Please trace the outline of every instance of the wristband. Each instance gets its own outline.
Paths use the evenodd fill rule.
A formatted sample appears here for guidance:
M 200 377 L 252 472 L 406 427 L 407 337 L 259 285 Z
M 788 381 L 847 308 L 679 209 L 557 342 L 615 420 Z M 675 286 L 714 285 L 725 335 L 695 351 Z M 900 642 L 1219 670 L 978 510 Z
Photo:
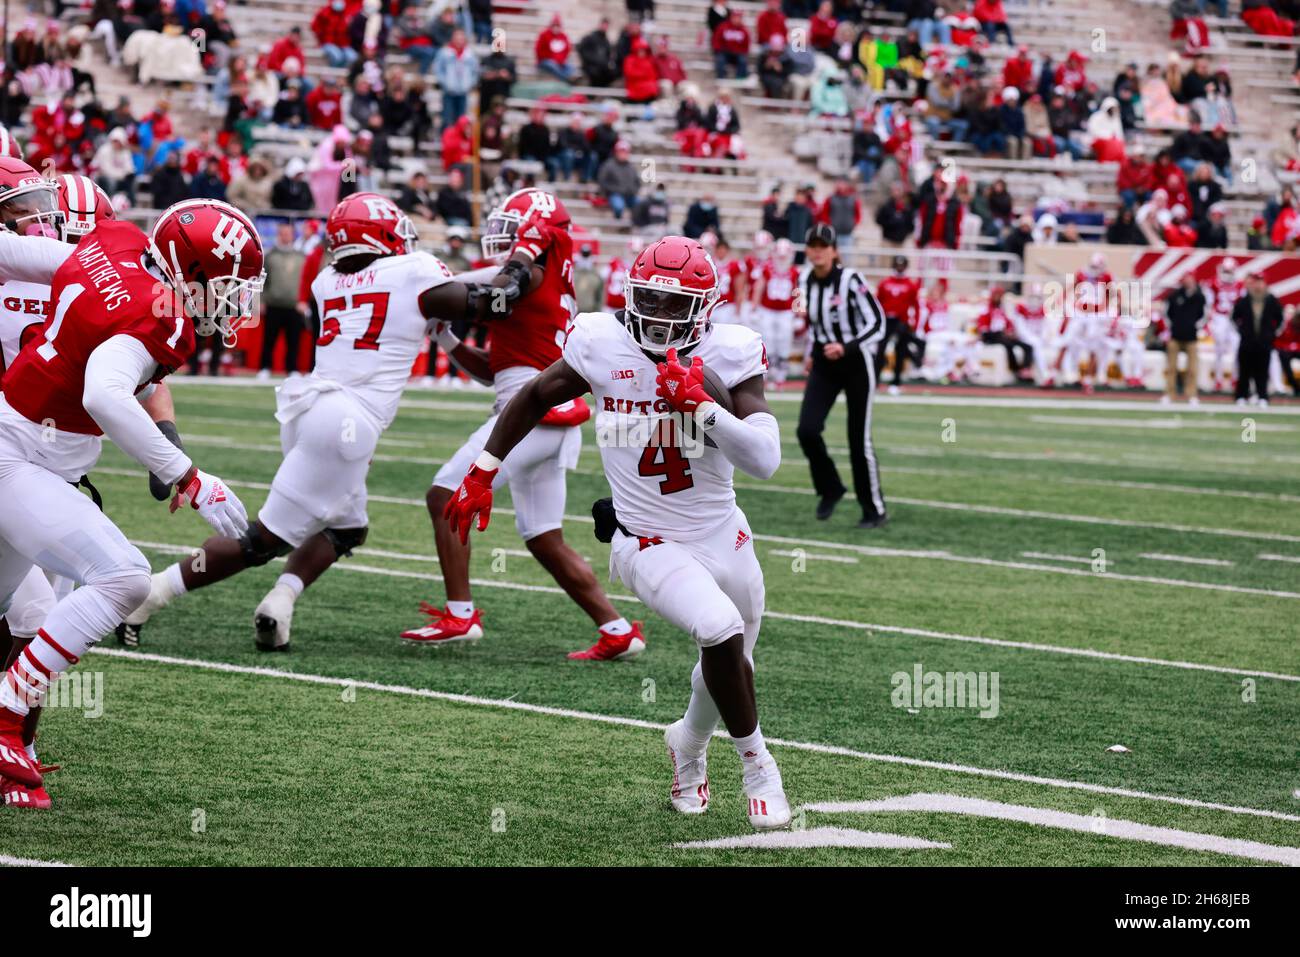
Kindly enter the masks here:
M 503 461 L 490 453 L 484 451 L 479 454 L 474 463 L 475 467 L 485 471 L 494 471 L 500 468 Z
M 706 401 L 698 404 L 693 414 L 694 421 L 706 432 L 715 427 L 719 419 L 719 412 L 724 412 L 721 406 L 713 401 Z
M 442 348 L 449 356 L 458 347 L 462 344 L 461 341 L 452 330 L 450 323 L 441 323 L 436 335 L 436 341 L 439 347 Z

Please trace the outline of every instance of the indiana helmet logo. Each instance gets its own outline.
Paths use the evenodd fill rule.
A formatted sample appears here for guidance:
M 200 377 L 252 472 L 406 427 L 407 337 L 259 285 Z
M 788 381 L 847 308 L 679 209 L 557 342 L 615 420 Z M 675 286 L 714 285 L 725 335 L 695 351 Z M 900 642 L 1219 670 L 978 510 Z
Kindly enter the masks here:
M 232 217 L 222 213 L 212 236 L 214 242 L 213 253 L 218 260 L 225 260 L 227 256 L 238 260 L 244 247 L 249 241 L 251 237 L 244 225 Z

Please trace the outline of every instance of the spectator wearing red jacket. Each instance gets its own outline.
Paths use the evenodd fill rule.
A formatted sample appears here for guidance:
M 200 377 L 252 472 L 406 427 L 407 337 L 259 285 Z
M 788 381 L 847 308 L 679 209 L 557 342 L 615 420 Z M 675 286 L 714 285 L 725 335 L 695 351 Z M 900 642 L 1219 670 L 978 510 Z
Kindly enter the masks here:
M 809 19 L 808 32 L 808 43 L 814 49 L 824 52 L 830 49 L 834 41 L 834 34 L 839 24 L 834 15 L 834 8 L 831 0 L 822 0 L 813 16 Z
M 1273 7 L 1271 0 L 1243 0 L 1242 5 L 1241 17 L 1256 34 L 1267 36 L 1290 37 L 1295 33 L 1295 22 L 1280 16 Z
M 564 33 L 560 16 L 556 15 L 551 20 L 547 28 L 539 33 L 535 45 L 535 51 L 538 68 L 565 82 L 572 82 L 574 78 L 574 69 L 568 62 L 572 47 L 568 36 Z
M 1197 231 L 1188 221 L 1188 215 L 1187 208 L 1181 204 L 1177 204 L 1172 207 L 1170 221 L 1163 230 L 1163 238 L 1168 246 L 1178 248 L 1189 248 L 1195 246 L 1197 238 Z
M 973 4 L 968 0 L 963 9 L 954 12 L 944 18 L 944 22 L 949 26 L 952 44 L 961 47 L 971 47 L 982 34 L 982 25 L 973 13 Z
M 788 29 L 786 19 L 782 9 L 782 0 L 766 0 L 765 10 L 758 15 L 756 26 L 756 37 L 758 45 L 765 48 L 769 45 L 771 38 L 779 35 L 783 41 L 788 41 Z
M 748 59 L 751 43 L 751 37 L 748 29 L 744 24 L 741 10 L 731 10 L 728 19 L 718 24 L 714 31 L 712 39 L 712 49 L 714 56 L 715 75 L 717 79 L 725 79 L 730 68 L 737 79 L 745 79 L 749 76 Z
M 980 23 L 984 34 L 990 44 L 994 42 L 999 33 L 1003 35 L 1008 46 L 1014 43 L 1003 0 L 975 0 L 973 14 Z
M 1021 44 L 1013 56 L 1008 57 L 1004 63 L 1002 74 L 1002 87 L 1013 87 L 1020 90 L 1022 94 L 1028 94 L 1034 90 L 1034 65 L 1027 46 Z
M 341 91 L 336 79 L 330 77 L 325 79 L 307 94 L 305 100 L 310 124 L 317 129 L 331 130 L 342 120 L 341 107 Z
M 345 68 L 351 65 L 360 55 L 350 46 L 349 23 L 359 9 L 359 4 L 352 0 L 330 0 L 318 10 L 311 21 L 311 29 L 318 42 L 327 61 L 331 66 Z
M 1145 201 L 1154 187 L 1153 164 L 1147 160 L 1140 148 L 1135 146 L 1120 163 L 1116 181 L 1116 187 L 1125 207 L 1133 207 Z
M 301 27 L 293 26 L 288 33 L 273 44 L 267 56 L 265 64 L 267 69 L 278 74 L 289 72 L 285 67 L 286 61 L 295 60 L 298 67 L 297 74 L 301 76 L 302 68 L 306 62 L 304 53 L 301 43 Z
M 678 86 L 686 81 L 686 74 L 680 58 L 670 50 L 668 36 L 662 35 L 656 39 L 654 59 L 659 81 L 661 96 L 673 96 L 677 91 Z
M 1078 51 L 1070 51 L 1067 56 L 1066 61 L 1057 67 L 1054 76 L 1054 85 L 1063 87 L 1071 93 L 1076 93 L 1081 90 L 1087 85 L 1086 66 L 1086 58 Z
M 632 44 L 630 54 L 623 60 L 622 69 L 628 101 L 635 103 L 645 103 L 654 101 L 659 95 L 659 77 L 657 68 L 648 43 L 644 38 L 637 38 Z
M 465 113 L 454 123 L 444 129 L 441 140 L 443 166 L 444 170 L 449 170 L 455 166 L 469 162 L 472 151 L 471 117 Z

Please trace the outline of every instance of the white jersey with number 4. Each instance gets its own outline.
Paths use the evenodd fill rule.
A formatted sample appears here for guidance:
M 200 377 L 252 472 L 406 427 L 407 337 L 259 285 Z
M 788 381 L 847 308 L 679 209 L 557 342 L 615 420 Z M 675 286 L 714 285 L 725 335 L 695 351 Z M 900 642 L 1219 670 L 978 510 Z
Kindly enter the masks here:
M 682 421 L 656 393 L 656 362 L 643 353 L 625 327 L 615 316 L 605 313 L 578 314 L 569 330 L 563 350 L 563 361 L 587 381 L 595 398 L 597 439 L 619 522 L 634 535 L 688 541 L 702 538 L 732 515 L 736 507 L 733 479 L 734 466 L 717 448 L 703 441 L 703 433 Z M 740 325 L 715 323 L 689 357 L 699 356 L 728 389 L 767 371 L 767 358 L 759 333 Z
M 450 272 L 441 261 L 426 252 L 413 253 L 379 258 L 358 273 L 344 274 L 330 266 L 321 270 L 311 287 L 319 312 L 321 325 L 314 372 L 297 387 L 287 384 L 281 391 L 309 393 L 342 386 L 383 430 L 395 417 L 400 399 L 430 326 L 419 307 L 418 298 L 424 291 L 452 280 Z

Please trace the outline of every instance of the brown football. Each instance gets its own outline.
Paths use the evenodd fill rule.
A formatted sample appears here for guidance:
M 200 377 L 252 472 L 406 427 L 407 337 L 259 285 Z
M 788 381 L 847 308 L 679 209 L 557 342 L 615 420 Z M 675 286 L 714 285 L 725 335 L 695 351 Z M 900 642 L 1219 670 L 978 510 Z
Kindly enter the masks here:
M 718 375 L 705 365 L 703 373 L 705 391 L 723 408 L 730 413 L 735 413 L 730 392 Z

